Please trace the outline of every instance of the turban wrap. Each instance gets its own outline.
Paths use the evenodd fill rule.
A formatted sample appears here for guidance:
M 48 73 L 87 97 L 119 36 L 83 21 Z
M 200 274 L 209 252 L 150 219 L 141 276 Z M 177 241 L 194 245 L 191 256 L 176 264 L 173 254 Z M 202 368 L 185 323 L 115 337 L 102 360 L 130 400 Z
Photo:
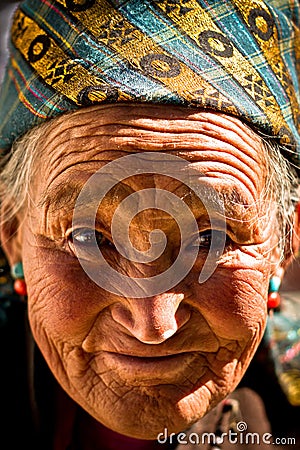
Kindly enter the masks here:
M 125 102 L 148 102 L 154 104 L 167 104 L 196 107 L 227 113 L 238 117 L 262 133 L 280 140 L 289 159 L 298 165 L 300 152 L 299 72 L 300 68 L 300 6 L 298 0 L 126 0 L 26 0 L 20 4 L 14 15 L 11 33 L 10 56 L 0 97 L 0 147 L 5 154 L 15 140 L 34 126 L 63 113 L 94 104 Z

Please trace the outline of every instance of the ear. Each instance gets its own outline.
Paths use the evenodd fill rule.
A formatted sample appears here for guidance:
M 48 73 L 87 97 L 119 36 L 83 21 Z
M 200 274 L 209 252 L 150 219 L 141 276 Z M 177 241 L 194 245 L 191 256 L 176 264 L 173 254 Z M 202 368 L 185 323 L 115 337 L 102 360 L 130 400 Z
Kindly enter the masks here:
M 19 216 L 14 216 L 6 221 L 6 219 L 9 215 L 10 207 L 6 204 L 2 204 L 0 210 L 0 236 L 1 246 L 6 256 L 11 267 L 18 262 L 22 261 L 22 230 L 21 221 Z

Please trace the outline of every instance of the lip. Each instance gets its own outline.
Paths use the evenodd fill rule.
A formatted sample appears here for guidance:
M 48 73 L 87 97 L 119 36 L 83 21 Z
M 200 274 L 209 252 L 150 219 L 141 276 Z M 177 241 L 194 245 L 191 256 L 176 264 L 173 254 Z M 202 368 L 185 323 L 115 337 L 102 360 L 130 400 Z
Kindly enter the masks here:
M 152 356 L 148 357 L 103 351 L 95 358 L 98 361 L 97 366 L 104 364 L 106 368 L 118 374 L 120 378 L 125 379 L 132 384 L 139 384 L 148 385 L 161 384 L 176 383 L 176 380 L 182 380 L 183 376 L 186 376 L 187 371 L 190 372 L 192 364 L 199 355 L 194 352 L 180 353 L 162 356 Z

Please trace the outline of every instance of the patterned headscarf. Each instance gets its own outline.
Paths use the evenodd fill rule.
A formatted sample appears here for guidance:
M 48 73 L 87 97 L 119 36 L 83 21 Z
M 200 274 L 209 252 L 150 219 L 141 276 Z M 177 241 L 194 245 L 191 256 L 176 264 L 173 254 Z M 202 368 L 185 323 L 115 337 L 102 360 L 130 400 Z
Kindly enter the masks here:
M 288 157 L 296 162 L 300 151 L 300 101 L 299 86 L 300 60 L 300 6 L 298 0 L 39 0 L 27 0 L 22 2 L 15 14 L 12 26 L 11 56 L 0 96 L 0 148 L 7 152 L 14 140 L 36 125 L 48 119 L 78 108 L 98 103 L 117 102 L 144 102 L 201 107 L 236 115 L 265 134 L 280 138 L 288 151 Z

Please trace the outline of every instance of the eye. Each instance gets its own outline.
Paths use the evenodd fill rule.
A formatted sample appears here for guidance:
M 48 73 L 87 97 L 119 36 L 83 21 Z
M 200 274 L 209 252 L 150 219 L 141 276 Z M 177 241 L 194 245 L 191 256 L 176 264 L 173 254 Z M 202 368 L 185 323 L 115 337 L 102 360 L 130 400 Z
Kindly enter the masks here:
M 89 259 L 97 256 L 99 251 L 99 247 L 109 243 L 102 233 L 94 229 L 88 228 L 78 228 L 70 232 L 67 237 L 69 247 L 73 253 L 80 257 Z
M 192 247 L 199 247 L 199 250 L 204 249 L 211 249 L 212 243 L 216 250 L 226 247 L 230 244 L 231 240 L 227 234 L 223 231 L 218 230 L 214 229 L 208 229 L 198 234 L 190 245 Z
M 95 244 L 95 241 L 98 245 L 101 245 L 105 242 L 105 238 L 101 232 L 88 228 L 81 228 L 74 230 L 70 235 L 69 240 L 76 245 L 76 244 L 80 246 L 91 246 Z
M 199 246 L 204 247 L 208 247 L 211 245 L 212 237 L 212 230 L 206 230 L 206 231 L 199 233 Z

